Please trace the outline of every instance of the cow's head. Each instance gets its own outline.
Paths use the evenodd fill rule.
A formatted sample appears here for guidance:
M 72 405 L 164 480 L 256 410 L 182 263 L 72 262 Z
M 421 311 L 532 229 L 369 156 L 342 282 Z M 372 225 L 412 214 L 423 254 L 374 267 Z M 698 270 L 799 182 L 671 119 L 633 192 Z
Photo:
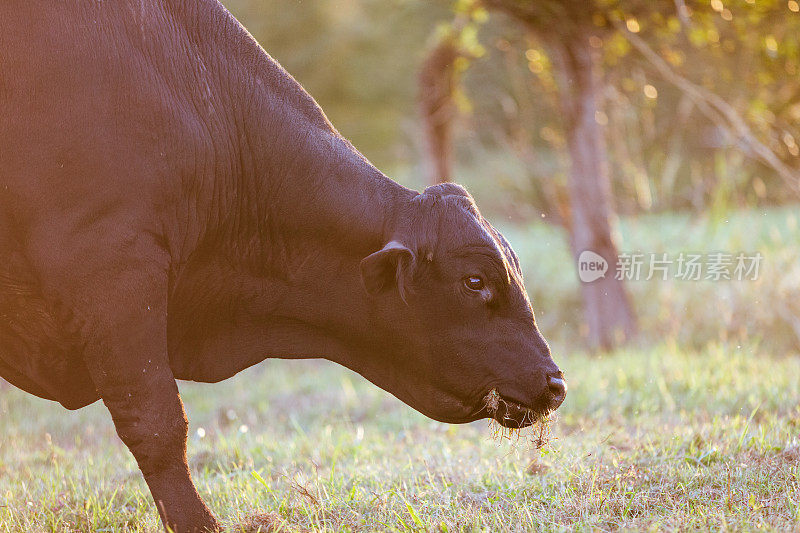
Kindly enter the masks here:
M 508 243 L 480 214 L 471 196 L 459 185 L 443 184 L 431 187 L 412 200 L 400 217 L 392 239 L 380 250 L 363 259 L 361 263 L 362 280 L 374 303 L 374 312 L 383 332 L 382 354 L 390 358 L 382 376 L 373 380 L 423 413 L 437 420 L 456 423 L 491 417 L 507 427 L 522 427 L 530 424 L 543 414 L 557 408 L 565 398 L 566 386 L 562 373 L 552 360 L 548 345 L 537 329 L 531 305 L 523 284 L 518 259 Z

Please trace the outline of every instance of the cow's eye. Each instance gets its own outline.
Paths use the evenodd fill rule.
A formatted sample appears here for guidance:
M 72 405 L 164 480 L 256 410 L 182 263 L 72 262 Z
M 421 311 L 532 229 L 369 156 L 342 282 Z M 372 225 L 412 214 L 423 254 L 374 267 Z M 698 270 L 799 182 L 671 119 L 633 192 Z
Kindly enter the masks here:
M 466 288 L 472 291 L 480 291 L 484 289 L 485 285 L 483 278 L 479 276 L 475 275 L 471 275 L 464 278 L 463 282 Z

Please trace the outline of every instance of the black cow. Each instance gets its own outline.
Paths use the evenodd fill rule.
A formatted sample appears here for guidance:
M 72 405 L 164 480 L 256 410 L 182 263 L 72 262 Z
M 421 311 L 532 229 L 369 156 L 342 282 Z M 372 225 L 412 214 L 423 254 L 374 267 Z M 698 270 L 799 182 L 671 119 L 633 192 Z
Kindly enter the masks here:
M 401 187 L 376 169 L 334 129 L 316 103 L 215 0 L 72 1 L 4 0 L 0 14 L 0 375 L 22 389 L 76 410 L 101 398 L 111 414 L 120 437 L 135 456 L 165 524 L 177 531 L 220 528 L 193 486 L 186 460 L 187 423 L 175 379 L 216 383 L 266 358 L 325 358 L 347 366 L 433 419 L 457 424 L 491 416 L 510 427 L 526 425 L 564 401 L 565 384 L 536 325 L 515 254 L 500 234 L 481 216 L 468 192 L 454 184 L 437 185 L 420 193 Z M 485 398 L 490 391 L 504 400 L 497 409 L 487 408 Z

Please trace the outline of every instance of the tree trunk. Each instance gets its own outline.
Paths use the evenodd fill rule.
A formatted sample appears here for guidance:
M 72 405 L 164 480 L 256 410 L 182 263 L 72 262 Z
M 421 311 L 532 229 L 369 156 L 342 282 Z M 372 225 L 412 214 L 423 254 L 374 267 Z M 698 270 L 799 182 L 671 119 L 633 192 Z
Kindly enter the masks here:
M 589 32 L 576 31 L 573 35 L 562 35 L 551 43 L 560 87 L 560 97 L 571 164 L 569 178 L 570 206 L 570 233 L 572 250 L 576 260 L 583 251 L 589 250 L 603 257 L 609 266 L 605 276 L 590 282 L 581 282 L 584 311 L 588 329 L 588 341 L 592 347 L 610 348 L 633 335 L 635 331 L 635 320 L 623 283 L 615 278 L 617 259 L 617 249 L 613 238 L 611 192 L 605 142 L 602 130 L 596 120 L 597 100 L 599 92 L 598 67 L 599 57 L 589 44 Z
M 419 102 L 425 130 L 428 181 L 435 184 L 452 180 L 452 150 L 451 145 L 452 123 L 457 111 L 453 96 L 456 84 L 454 63 L 459 54 L 457 47 L 452 39 L 444 38 L 437 46 L 432 49 L 422 66 L 418 79 L 419 87 Z

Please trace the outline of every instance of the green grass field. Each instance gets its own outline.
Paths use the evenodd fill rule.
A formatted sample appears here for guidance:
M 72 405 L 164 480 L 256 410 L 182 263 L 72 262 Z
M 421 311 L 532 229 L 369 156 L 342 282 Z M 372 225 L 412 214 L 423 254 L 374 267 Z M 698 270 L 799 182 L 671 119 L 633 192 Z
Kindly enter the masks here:
M 798 233 L 791 210 L 777 210 L 764 219 L 749 214 L 715 229 L 680 217 L 623 224 L 623 240 L 632 249 L 654 241 L 668 249 L 761 249 L 772 263 L 762 283 L 736 289 L 729 284 L 635 285 L 631 290 L 645 325 L 669 323 L 623 350 L 601 356 L 585 354 L 571 338 L 577 336 L 575 283 L 562 263 L 570 260 L 557 234 L 544 227 L 512 232 L 511 238 L 520 249 L 546 337 L 555 338 L 554 356 L 568 378 L 570 391 L 551 428 L 551 440 L 539 451 L 528 434 L 509 440 L 495 438 L 485 422 L 454 427 L 429 420 L 347 370 L 323 361 L 268 361 L 217 385 L 181 384 L 190 422 L 189 457 L 199 490 L 219 518 L 235 531 L 378 530 L 452 531 L 611 530 L 800 530 L 800 363 L 790 323 L 772 318 L 779 303 L 796 310 Z M 75 531 L 157 531 L 160 523 L 133 458 L 118 439 L 101 403 L 73 413 L 9 387 L 0 387 L 0 532 Z
M 348 371 L 326 362 L 269 361 L 219 385 L 185 384 L 182 390 L 191 422 L 190 459 L 200 491 L 218 515 L 235 530 L 356 530 L 437 530 L 441 531 L 599 529 L 793 529 L 800 521 L 800 358 L 775 358 L 743 348 L 718 346 L 691 355 L 663 345 L 657 349 L 622 351 L 599 359 L 576 353 L 559 358 L 572 387 L 553 427 L 551 441 L 539 452 L 524 435 L 517 440 L 493 440 L 485 422 L 456 427 L 432 422 Z M 101 404 L 73 413 L 15 390 L 0 392 L 0 497 L 0 531 L 150 531 L 158 529 L 156 513 L 132 458 L 119 441 Z

